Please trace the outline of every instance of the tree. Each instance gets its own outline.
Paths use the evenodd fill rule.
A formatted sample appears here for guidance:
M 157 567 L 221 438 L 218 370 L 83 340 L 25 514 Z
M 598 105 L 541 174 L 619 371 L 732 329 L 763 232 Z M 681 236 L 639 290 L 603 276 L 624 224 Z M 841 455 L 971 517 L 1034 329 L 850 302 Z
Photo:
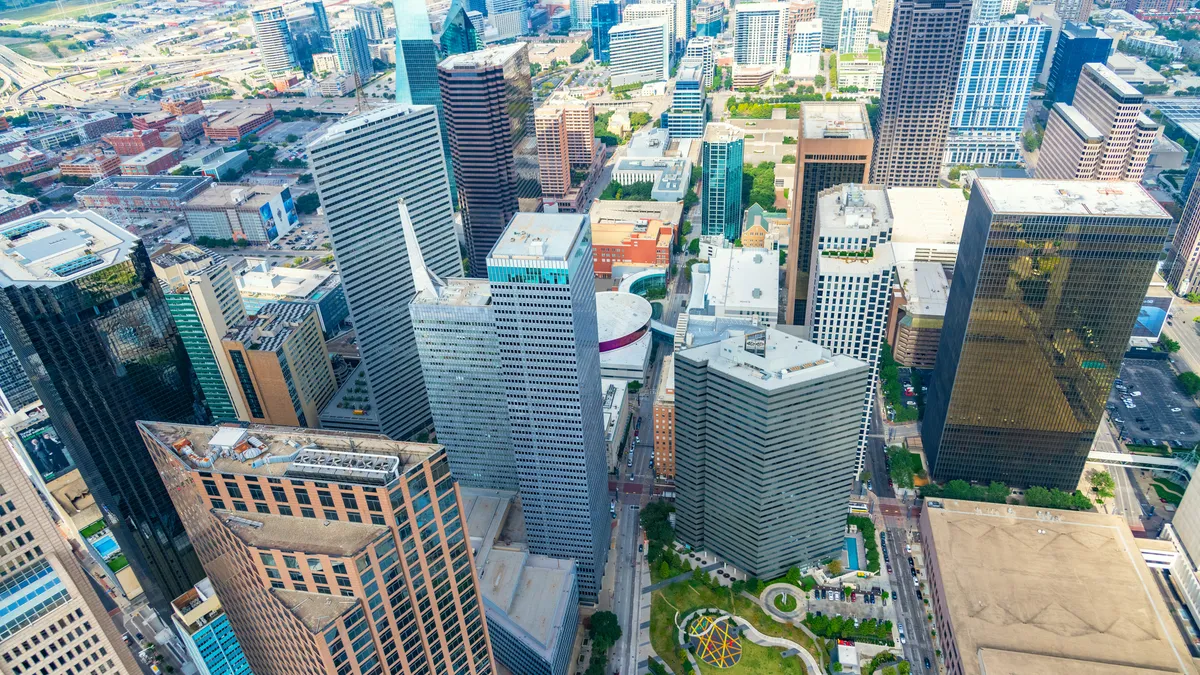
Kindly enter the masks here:
M 622 631 L 616 615 L 609 611 L 599 611 L 591 616 L 589 628 L 589 633 L 594 643 L 593 652 L 598 651 L 602 653 L 606 652 L 622 637 Z
M 637 394 L 643 386 L 639 381 L 632 381 L 627 384 L 627 390 L 629 394 Z
M 310 214 L 315 212 L 320 205 L 320 201 L 319 196 L 315 193 L 307 193 L 300 196 L 295 199 L 295 205 L 298 212 L 302 214 Z
M 285 139 L 287 143 L 293 143 L 299 140 L 298 136 L 294 134 L 288 134 Z
M 1173 353 L 1178 352 L 1180 348 L 1180 343 L 1165 335 L 1161 335 L 1158 342 L 1159 348 L 1169 353 Z
M 859 480 L 864 483 L 871 481 L 872 475 L 869 470 L 865 470 L 860 473 Z
M 1097 495 L 1101 499 L 1108 499 L 1113 497 L 1115 493 L 1115 484 L 1111 475 L 1106 471 L 1092 471 L 1089 476 L 1089 481 Z
M 1177 377 L 1178 381 L 1186 393 L 1193 396 L 1200 391 L 1200 377 L 1192 372 L 1182 372 Z
M 688 252 L 694 256 L 699 255 L 700 247 L 700 242 L 699 238 L 690 240 L 688 247 Z M 690 270 L 690 266 L 688 269 Z
M 1044 507 L 1050 505 L 1050 491 L 1043 487 L 1037 486 L 1032 486 L 1025 491 L 1025 500 L 1027 505 L 1033 507 Z
M 665 579 L 671 577 L 671 571 L 667 562 L 664 560 L 660 562 L 659 571 L 659 575 L 660 579 Z
M 826 78 L 822 75 L 816 75 L 814 78 L 814 84 L 817 88 L 821 88 L 825 87 L 826 83 Z
M 829 574 L 834 577 L 839 576 L 842 572 L 842 566 L 840 560 L 836 559 L 830 561 L 827 567 Z

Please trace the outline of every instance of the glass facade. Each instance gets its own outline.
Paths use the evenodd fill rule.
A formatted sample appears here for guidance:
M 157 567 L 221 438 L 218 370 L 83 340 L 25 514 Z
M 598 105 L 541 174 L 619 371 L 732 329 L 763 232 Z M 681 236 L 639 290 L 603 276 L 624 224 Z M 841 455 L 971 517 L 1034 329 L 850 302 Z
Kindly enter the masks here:
M 29 378 L 24 370 L 7 340 L 0 340 L 0 394 L 3 398 L 0 402 L 0 408 L 6 413 L 10 413 L 36 401 L 37 395 Z
M 209 409 L 216 421 L 237 421 L 238 417 L 219 367 L 211 345 L 208 340 L 200 317 L 192 297 L 185 293 L 165 293 L 165 300 L 183 342 L 184 348 L 190 359 Z
M 740 238 L 742 222 L 743 139 L 739 138 L 731 141 L 704 141 L 702 149 L 703 187 L 701 200 L 702 212 L 702 235 L 724 235 L 729 242 Z
M 467 15 L 467 8 L 462 0 L 453 0 L 449 11 L 443 23 L 442 31 L 439 37 L 439 44 L 443 56 L 458 54 L 479 50 L 484 47 L 481 35 Z M 435 94 L 437 90 L 436 70 L 432 74 Z
M 1112 38 L 1098 28 L 1065 22 L 1061 32 L 1054 53 L 1047 84 L 1045 104 L 1049 105 L 1053 102 L 1072 103 L 1080 75 L 1084 64 L 1094 62 L 1105 63 L 1112 48 Z
M 616 2 L 595 3 L 591 10 L 592 14 L 591 19 L 592 43 L 594 60 L 602 64 L 608 64 L 610 60 L 610 50 L 609 29 L 621 22 L 620 7 Z
M 1075 490 L 1158 258 L 1170 221 L 1169 216 L 1061 215 L 994 213 L 978 186 L 971 196 L 922 430 L 924 445 L 936 480 L 1000 481 L 1013 486 L 1042 486 Z M 1135 184 L 1112 184 L 1125 191 L 1140 190 Z
M 127 554 L 153 602 L 164 606 L 205 576 L 163 484 L 137 432 L 136 420 L 192 422 L 205 414 L 193 388 L 194 374 L 143 246 L 134 241 L 126 259 L 69 281 L 54 284 L 8 285 L 0 296 L 0 326 L 22 361 L 65 444 L 109 522 L 122 551 Z
M 222 614 L 189 637 L 194 644 L 196 652 L 203 661 L 205 669 L 209 675 L 251 675 L 251 670 L 226 616 Z

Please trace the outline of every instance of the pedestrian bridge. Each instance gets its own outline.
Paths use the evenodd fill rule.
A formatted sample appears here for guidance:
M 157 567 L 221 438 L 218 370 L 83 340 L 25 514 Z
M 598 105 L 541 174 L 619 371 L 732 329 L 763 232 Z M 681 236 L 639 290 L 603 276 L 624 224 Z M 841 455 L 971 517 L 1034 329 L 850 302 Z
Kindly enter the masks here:
M 1111 466 L 1123 466 L 1141 469 L 1164 471 L 1169 471 L 1180 475 L 1187 480 L 1191 479 L 1196 469 L 1198 460 L 1195 452 L 1177 453 L 1170 457 L 1151 455 L 1098 451 L 1091 451 L 1088 456 L 1088 461 Z

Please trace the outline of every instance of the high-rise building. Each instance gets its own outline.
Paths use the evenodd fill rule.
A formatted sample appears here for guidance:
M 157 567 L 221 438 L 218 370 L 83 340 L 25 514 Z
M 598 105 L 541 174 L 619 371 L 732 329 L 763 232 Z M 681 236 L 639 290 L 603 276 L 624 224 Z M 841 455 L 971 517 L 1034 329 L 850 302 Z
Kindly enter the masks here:
M 527 44 L 515 43 L 448 57 L 438 65 L 443 110 L 466 242 L 471 275 L 481 276 L 486 266 L 486 256 L 513 215 L 523 208 L 532 211 L 540 204 L 536 139 L 533 122 L 533 107 Z
M 383 433 L 393 438 L 406 438 L 430 426 L 430 416 L 407 306 L 414 294 L 396 202 L 403 197 L 407 203 L 429 267 L 442 278 L 461 275 L 461 264 L 436 113 L 432 106 L 409 106 L 396 104 L 347 118 L 335 124 L 309 146 L 310 164 L 329 225 L 344 290 L 356 331 L 356 339 L 369 379 L 373 406 Z
M 676 534 L 683 543 L 712 552 L 750 574 L 773 579 L 792 566 L 812 564 L 837 553 L 844 545 L 847 502 L 854 475 L 853 463 L 862 403 L 870 379 L 866 364 L 771 328 L 680 351 L 675 354 Z
M 525 0 L 486 0 L 486 7 L 483 12 L 497 32 L 496 40 L 506 40 L 516 38 L 526 34 L 529 30 L 530 18 L 530 10 Z
M 564 93 L 554 93 L 534 113 L 540 179 L 543 195 L 548 198 L 562 199 L 579 192 L 572 177 L 572 170 L 588 172 L 589 176 L 582 180 L 589 181 L 593 169 L 597 169 L 598 153 L 603 151 L 595 138 L 595 114 L 593 104 L 589 101 L 572 97 Z
M 1072 104 L 1076 89 L 1084 64 L 1091 63 L 1106 63 L 1113 46 L 1113 38 L 1098 27 L 1066 21 L 1062 25 L 1054 51 L 1048 78 L 1045 101 Z
M 706 124 L 706 101 L 702 63 L 696 62 L 688 62 L 682 64 L 677 70 L 674 90 L 670 109 L 661 114 L 661 127 L 667 129 L 672 138 L 703 138 Z
M 806 323 L 810 328 L 810 340 L 836 354 L 849 356 L 869 365 L 872 382 L 877 377 L 881 344 L 886 326 L 895 261 L 890 244 L 893 220 L 886 192 L 881 187 L 844 184 L 819 193 L 817 202 Z M 864 397 L 858 443 L 857 473 L 863 470 L 873 408 L 875 387 L 868 387 Z
M 673 479 L 675 475 L 675 398 L 674 355 L 668 355 L 664 357 L 653 404 L 653 458 L 655 477 Z
M 978 179 L 971 195 L 925 410 L 922 437 L 933 477 L 940 481 L 956 479 L 1075 490 L 1128 343 L 1130 333 L 1158 260 L 1171 218 L 1139 184 L 1114 182 Z
M 205 578 L 192 589 L 172 601 L 172 623 L 199 675 L 251 675 L 251 671 L 227 617 L 209 579 Z
M 312 0 L 306 3 L 311 10 L 313 14 L 317 27 L 319 42 L 322 48 L 326 51 L 332 50 L 332 43 L 330 27 L 327 13 L 322 0 Z
M 725 123 L 709 123 L 706 128 L 701 150 L 702 182 L 701 194 L 702 220 L 702 234 L 707 236 L 722 235 L 729 241 L 735 241 L 740 233 L 742 222 L 742 188 L 744 145 L 744 132 L 739 128 Z
M 504 385 L 529 546 L 532 553 L 576 560 L 581 601 L 596 603 L 609 547 L 611 521 L 608 511 L 606 450 L 603 424 L 592 244 L 587 214 L 539 214 L 517 213 L 487 259 Z
M 374 73 L 365 31 L 357 23 L 330 31 L 339 71 L 357 77 L 357 86 L 363 86 L 372 77 Z
M 671 23 L 672 41 L 671 50 L 673 54 L 689 39 L 691 33 L 690 28 L 690 0 L 647 0 L 637 4 L 654 4 L 665 5 L 670 8 L 670 13 L 667 17 Z M 637 18 L 636 13 L 633 18 Z
M 469 10 L 465 0 L 452 0 L 449 10 L 442 24 L 441 31 L 437 39 L 442 55 L 446 56 L 478 50 L 484 48 L 482 28 L 475 25 L 469 14 Z M 434 68 L 429 76 L 433 81 L 433 94 L 440 106 L 440 92 L 437 88 L 436 79 L 436 72 Z
M 1054 4 L 1055 8 L 1055 12 L 1062 20 L 1083 24 L 1087 23 L 1092 10 L 1093 4 L 1092 0 L 1055 0 Z
M 453 475 L 465 487 L 517 491 L 519 487 L 509 428 L 503 370 L 489 282 L 481 279 L 442 279 L 426 267 L 405 206 L 401 206 L 408 245 L 407 249 L 416 293 L 409 307 L 428 398 L 439 442 L 445 444 Z
M 446 668 L 451 672 L 481 675 L 494 672 L 487 628 L 459 491 L 441 446 L 394 441 L 381 436 L 278 427 L 217 427 L 138 422 L 142 438 L 180 513 L 252 671 L 260 673 L 408 674 Z
M 179 244 L 166 247 L 155 253 L 151 259 L 154 272 L 163 285 L 166 302 L 214 419 L 222 422 L 251 419 L 242 399 L 230 393 L 236 389 L 236 376 L 225 355 L 220 341 L 230 328 L 245 321 L 246 313 L 229 265 L 223 256 L 191 244 Z
M 619 3 L 609 1 L 592 4 L 592 14 L 590 22 L 592 37 L 593 58 L 596 62 L 606 65 L 610 63 L 610 47 L 609 30 L 621 22 L 621 12 Z
M 724 31 L 724 24 L 725 8 L 722 2 L 712 1 L 705 1 L 696 5 L 692 12 L 696 37 L 703 37 L 716 38 Z
M 800 21 L 793 24 L 789 47 L 789 74 L 795 77 L 810 79 L 821 73 L 822 57 L 822 49 L 821 45 L 823 26 L 823 22 L 820 18 L 809 21 Z
M 676 31 L 674 5 L 670 3 L 648 1 L 635 4 L 626 4 L 622 10 L 622 21 L 626 23 L 634 23 L 642 21 L 650 21 L 661 19 L 667 27 L 668 54 L 673 57 L 676 38 Z
M 714 38 L 702 36 L 698 36 L 689 40 L 685 48 L 683 61 L 699 63 L 702 70 L 704 88 L 710 91 L 713 87 L 713 81 L 715 69 L 715 55 L 716 43 Z
M 1190 191 L 1178 223 L 1163 270 L 1168 286 L 1181 296 L 1191 293 L 1197 285 L 1200 268 L 1200 192 L 1193 187 Z
M 1161 131 L 1161 126 L 1142 112 L 1143 96 L 1141 92 L 1121 79 L 1103 63 L 1088 63 L 1083 68 L 1072 104 L 1054 103 L 1039 154 L 1035 174 L 1038 179 L 1122 181 L 1141 181 L 1153 146 Z
M 92 581 L 75 557 L 71 546 L 57 528 L 39 494 L 12 453 L 3 447 L 0 451 L 0 558 L 5 573 L 0 579 L 0 597 L 4 598 L 3 611 L 0 615 L 0 653 L 4 654 L 5 672 L 17 674 L 46 673 L 50 675 L 109 672 L 124 675 L 141 673 L 140 665 L 120 638 L 124 628 L 118 629 L 101 600 Z
M 1189 482 L 1171 522 L 1164 525 L 1160 537 L 1174 543 L 1178 553 L 1170 564 L 1171 580 L 1188 608 L 1194 616 L 1200 611 L 1200 481 L 1194 485 Z
M 733 30 L 734 38 L 734 65 L 757 65 L 768 66 L 781 70 L 787 66 L 788 4 L 781 2 L 763 2 L 761 3 L 739 3 L 734 8 Z M 835 21 L 835 29 L 839 22 L 840 16 Z
M 0 328 L 14 348 L 67 449 L 153 604 L 167 614 L 170 601 L 203 577 L 203 572 L 166 491 L 138 440 L 135 421 L 143 418 L 192 422 L 205 412 L 192 384 L 193 372 L 142 242 L 123 228 L 90 211 L 44 212 L 9 223 L 0 233 L 0 247 L 8 252 L 0 266 Z
M 355 22 L 362 27 L 369 42 L 377 43 L 386 39 L 386 32 L 382 10 L 374 4 L 359 4 L 353 6 L 353 14 Z
M 952 110 L 944 163 L 950 165 L 1013 165 L 1023 162 L 1021 151 L 1021 135 L 1032 88 L 1043 56 L 1042 48 L 1050 28 L 1023 15 L 1006 21 L 971 22 L 968 26 L 963 58 Z
M 11 345 L 5 339 L 0 341 L 0 411 L 6 416 L 36 401 L 37 395 L 29 378 L 24 370 Z
M 881 32 L 889 32 L 892 22 L 892 15 L 894 10 L 895 0 L 876 0 L 873 9 L 873 14 L 872 29 Z
M 866 52 L 872 19 L 873 6 L 871 0 L 843 0 L 836 51 L 840 54 L 846 53 L 857 54 Z
M 570 0 L 570 6 L 571 26 L 572 30 L 581 31 L 592 31 L 592 26 L 593 9 L 594 5 L 593 0 Z
M 270 73 L 283 72 L 296 68 L 298 64 L 293 48 L 293 43 L 282 6 L 269 6 L 252 10 L 251 16 L 261 60 L 264 68 Z
M 443 25 L 442 41 L 434 42 L 427 7 L 423 0 L 392 0 L 396 21 L 396 102 L 414 105 L 433 105 L 437 111 L 445 165 L 450 168 L 449 140 L 437 74 L 437 64 L 441 57 L 438 53 L 438 43 L 449 54 L 463 53 L 483 48 L 481 26 L 475 26 L 462 10 L 461 1 L 453 3 Z M 451 171 L 448 176 L 451 198 L 455 198 L 457 191 L 455 177 Z
M 871 165 L 871 182 L 885 186 L 936 187 L 941 169 L 972 4 L 969 0 L 897 0 L 888 45 L 880 103 L 878 133 Z
M 822 47 L 829 49 L 835 49 L 838 44 L 842 14 L 843 0 L 822 0 L 818 5 L 818 16 L 822 21 L 823 28 L 822 41 Z
M 609 30 L 610 75 L 612 86 L 618 86 L 646 82 L 664 81 L 670 77 L 670 42 L 669 27 L 663 18 L 621 22 Z
M 873 142 L 870 120 L 863 104 L 839 102 L 802 103 L 797 152 L 797 164 L 792 192 L 795 201 L 791 216 L 790 238 L 786 263 L 786 300 L 784 322 L 790 325 L 802 324 L 806 320 L 809 289 L 809 274 L 814 246 L 814 226 L 818 195 L 829 188 L 846 183 L 865 183 L 868 179 Z

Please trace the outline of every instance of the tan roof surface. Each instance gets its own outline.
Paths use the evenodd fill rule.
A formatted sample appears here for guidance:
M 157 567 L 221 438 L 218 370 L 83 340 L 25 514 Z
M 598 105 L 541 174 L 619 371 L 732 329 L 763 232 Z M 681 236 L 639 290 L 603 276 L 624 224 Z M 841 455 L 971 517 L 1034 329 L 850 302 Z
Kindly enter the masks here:
M 298 618 L 314 633 L 321 631 L 339 617 L 357 607 L 360 601 L 354 598 L 280 589 L 272 589 L 273 594 Z
M 233 532 L 248 545 L 259 548 L 338 556 L 352 556 L 389 532 L 388 528 L 382 526 L 345 522 L 340 522 L 264 514 L 237 513 L 225 510 L 214 510 L 214 514 Z
M 926 507 L 923 518 L 932 538 L 925 543 L 938 568 L 950 623 L 965 675 L 1007 673 L 1033 675 L 1144 673 L 1194 673 L 1193 663 L 1125 520 L 1109 515 L 942 500 L 942 508 Z

